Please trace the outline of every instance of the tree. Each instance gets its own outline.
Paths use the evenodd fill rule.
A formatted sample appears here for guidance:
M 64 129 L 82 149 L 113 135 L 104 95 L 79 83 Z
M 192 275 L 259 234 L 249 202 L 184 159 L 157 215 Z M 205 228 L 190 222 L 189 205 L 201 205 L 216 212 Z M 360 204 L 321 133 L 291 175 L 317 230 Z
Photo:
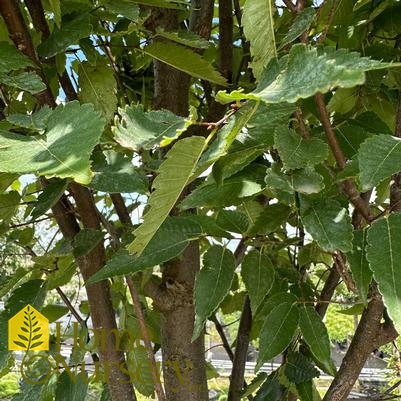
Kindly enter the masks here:
M 263 0 L 229 1 L 173 0 L 1 0 L 0 45 L 1 120 L 0 125 L 0 212 L 2 240 L 29 253 L 33 266 L 1 280 L 2 294 L 10 293 L 0 317 L 2 324 L 28 303 L 54 321 L 69 311 L 77 318 L 82 349 L 90 351 L 96 374 L 85 372 L 84 352 L 74 354 L 66 365 L 53 346 L 40 354 L 47 367 L 21 365 L 32 369 L 16 399 L 84 399 L 89 379 L 105 383 L 102 398 L 114 401 L 136 400 L 136 392 L 170 401 L 203 401 L 208 399 L 204 341 L 206 321 L 213 321 L 233 362 L 228 401 L 237 401 L 245 394 L 253 400 L 319 399 L 313 380 L 321 369 L 335 377 L 323 400 L 345 401 L 371 351 L 395 339 L 401 326 L 398 280 L 401 276 L 400 228 L 401 186 L 400 143 L 401 131 L 400 27 L 395 22 L 401 11 L 398 2 L 365 0 L 341 2 L 330 0 L 317 3 L 307 0 L 275 2 Z M 337 372 L 330 358 L 330 344 L 322 318 L 341 280 L 363 313 L 345 358 Z M 283 366 L 268 376 L 260 373 L 251 385 L 243 380 L 249 342 L 259 341 L 257 371 L 267 361 L 283 352 Z M 89 309 L 77 309 L 62 289 L 77 272 L 84 282 Z M 219 314 L 236 312 L 240 304 L 241 315 L 235 344 L 229 344 L 221 327 Z M 4 332 L 0 342 L 0 365 L 4 374 L 12 360 Z M 46 304 L 46 295 L 55 289 L 67 308 Z M 160 346 L 162 353 L 163 385 L 154 354 Z M 80 365 L 82 371 L 70 371 L 71 365 Z M 50 225 L 43 231 L 38 223 L 45 221 Z M 26 356 L 39 355 L 28 347 Z M 129 335 L 143 340 L 135 345 Z M 93 329 L 85 328 L 90 315 Z M 34 174 L 34 183 L 23 175 Z

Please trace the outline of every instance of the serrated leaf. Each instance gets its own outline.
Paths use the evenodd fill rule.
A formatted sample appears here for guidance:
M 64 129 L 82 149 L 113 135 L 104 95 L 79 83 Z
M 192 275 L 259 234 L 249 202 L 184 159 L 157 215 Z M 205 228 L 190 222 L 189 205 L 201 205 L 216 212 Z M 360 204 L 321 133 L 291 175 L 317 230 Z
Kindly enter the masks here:
M 65 369 L 58 378 L 57 382 L 57 386 L 55 392 L 55 398 L 59 401 L 81 401 L 85 399 L 88 387 L 89 380 L 87 378 L 83 379 L 82 374 L 76 374 L 68 372 Z M 71 378 L 70 373 L 72 376 Z
M 249 232 L 250 235 L 258 234 L 262 235 L 266 235 L 277 230 L 286 220 L 291 212 L 291 208 L 289 206 L 279 203 L 275 204 L 265 206 L 262 211 L 251 228 Z
M 42 133 L 45 129 L 49 117 L 52 113 L 52 109 L 46 106 L 38 110 L 38 111 L 31 114 L 12 114 L 6 117 L 7 120 L 14 125 L 32 130 L 38 131 Z
M 291 341 L 294 334 L 298 326 L 299 314 L 297 306 L 292 303 L 281 303 L 272 310 L 265 318 L 260 334 L 260 348 L 258 358 L 255 369 L 255 371 L 259 370 L 263 363 L 270 360 L 285 350 Z
M 209 207 L 214 207 L 235 205 L 241 203 L 244 198 L 254 195 L 262 191 L 263 187 L 260 181 L 260 174 L 261 170 L 256 165 L 255 167 L 247 166 L 249 167 L 227 179 L 220 185 L 214 182 L 210 183 L 207 182 L 196 189 L 180 203 L 180 209 L 186 209 L 200 206 Z
M 224 247 L 215 245 L 210 247 L 203 257 L 203 267 L 196 276 L 194 292 L 195 316 L 194 330 L 192 340 L 198 338 L 202 331 L 207 318 L 216 310 L 227 294 L 229 292 L 234 275 L 236 266 L 234 256 L 231 251 Z
M 147 397 L 152 397 L 154 394 L 154 385 L 152 376 L 151 371 L 150 362 L 149 362 L 146 349 L 143 347 L 136 347 L 127 353 L 127 360 L 126 364 L 129 371 L 135 373 L 136 380 L 134 382 L 134 387 L 143 395 Z
M 271 59 L 277 57 L 276 48 L 273 16 L 275 11 L 274 2 L 271 0 L 246 0 L 244 7 L 242 19 L 242 23 L 245 35 L 250 43 L 250 47 L 252 58 L 252 64 L 253 73 L 257 80 L 260 78 L 263 70 L 268 64 Z
M 282 129 L 282 128 L 275 131 L 275 146 L 279 152 L 284 168 L 289 169 L 299 169 L 308 166 L 312 166 L 320 163 L 327 159 L 328 155 L 328 145 L 323 141 L 317 138 L 304 139 L 292 129 Z
M 144 217 L 144 221 L 134 232 L 136 237 L 132 243 L 128 246 L 129 253 L 135 253 L 139 256 L 143 251 L 168 215 L 176 203 L 182 191 L 188 183 L 194 169 L 205 147 L 205 139 L 202 137 L 189 137 L 178 141 L 168 152 L 165 160 L 159 168 L 158 174 L 153 183 L 154 192 L 152 192 L 149 198 L 148 203 L 149 210 Z
M 246 215 L 240 212 L 232 210 L 222 210 L 218 213 L 216 223 L 223 229 L 227 231 L 238 233 L 244 233 L 247 231 L 249 223 L 248 219 Z
M 6 222 L 10 220 L 16 213 L 20 203 L 20 196 L 18 191 L 11 191 L 6 193 L 0 194 L 0 220 Z
M 93 229 L 82 229 L 76 235 L 73 240 L 73 253 L 76 258 L 83 256 L 87 254 L 97 246 L 103 239 L 104 235 L 101 231 Z
M 196 171 L 198 175 L 207 169 L 211 165 L 225 155 L 229 151 L 230 147 L 241 131 L 253 117 L 257 111 L 260 103 L 251 102 L 247 102 L 235 115 L 234 117 L 229 119 L 228 123 L 219 130 L 215 139 L 204 153 L 199 162 Z
M 47 212 L 51 207 L 55 205 L 60 198 L 64 193 L 66 189 L 68 184 L 66 180 L 54 179 L 45 187 L 42 192 L 38 197 L 34 207 L 31 212 L 32 221 L 36 219 Z
M 301 211 L 301 218 L 305 228 L 312 237 L 322 248 L 328 252 L 334 252 L 339 250 L 345 252 L 349 252 L 352 248 L 352 244 L 353 232 L 350 218 L 346 209 L 342 208 L 337 201 L 330 199 L 318 200 L 310 204 L 308 209 Z
M 43 308 L 41 312 L 49 321 L 50 322 L 54 322 L 56 321 L 68 313 L 69 311 L 68 307 L 64 306 L 65 305 L 52 304 L 48 304 Z
M 274 371 L 269 375 L 256 394 L 253 401 L 267 401 L 265 400 L 274 401 L 278 401 L 283 398 L 285 391 L 285 387 L 280 384 L 277 371 Z
M 344 122 L 346 123 L 340 125 L 336 127 L 335 132 L 338 141 L 345 155 L 348 159 L 352 159 L 357 153 L 361 143 L 366 140 L 369 134 L 367 130 L 366 130 L 355 123 Z
M 134 256 L 129 254 L 125 249 L 118 252 L 109 260 L 105 266 L 91 277 L 88 281 L 89 284 L 111 277 L 143 270 L 160 264 L 180 255 L 188 245 L 190 241 L 199 237 L 202 233 L 202 229 L 195 219 L 188 217 L 168 217 L 152 238 L 148 245 L 140 256 Z
M 80 96 L 81 103 L 89 103 L 93 104 L 95 110 L 101 112 L 106 121 L 111 120 L 117 107 L 116 84 L 112 69 L 103 61 L 98 61 L 95 66 L 86 61 L 84 61 L 79 64 L 78 72 L 80 92 L 79 96 Z
M 88 104 L 82 105 L 75 101 L 57 107 L 49 117 L 45 136 L 27 136 L 1 131 L 0 142 L 0 147 L 2 155 L 0 162 L 0 170 L 5 172 L 28 173 L 34 173 L 52 177 L 56 176 L 62 178 L 72 177 L 76 181 L 83 184 L 88 184 L 91 179 L 91 175 L 89 159 L 91 153 L 102 133 L 104 125 L 104 121 L 98 113 L 93 111 L 93 106 Z
M 198 35 L 193 32 L 187 31 L 169 32 L 164 30 L 160 28 L 156 28 L 156 37 L 159 36 L 170 40 L 183 45 L 196 48 L 204 49 L 208 48 L 209 44 L 207 40 Z
M 344 49 L 337 49 L 330 47 L 318 48 L 303 44 L 296 44 L 291 47 L 285 66 L 273 81 L 269 78 L 265 84 L 263 75 L 261 83 L 251 95 L 268 103 L 288 102 L 293 103 L 302 98 L 307 98 L 318 92 L 325 93 L 334 88 L 339 87 L 350 88 L 364 83 L 366 71 L 393 67 L 397 67 L 398 63 L 385 63 L 364 57 L 360 57 L 359 53 L 348 51 Z M 268 68 L 263 74 L 271 74 Z
M 64 51 L 71 45 L 78 44 L 80 39 L 87 37 L 91 34 L 93 28 L 90 22 L 90 15 L 87 13 L 80 13 L 69 21 L 62 21 L 60 29 L 56 26 L 51 35 L 38 46 L 38 53 L 45 58 L 49 58 L 55 56 L 55 55 Z
M 143 49 L 142 51 L 150 56 L 194 77 L 215 83 L 222 86 L 226 86 L 227 82 L 214 67 L 197 53 L 185 47 L 173 43 L 163 42 L 154 42 Z
M 133 193 L 146 194 L 148 191 L 148 186 L 149 184 L 146 175 L 138 168 L 133 166 L 132 161 L 121 153 L 111 151 L 106 152 L 107 164 L 104 166 L 99 166 L 93 165 L 94 176 L 89 186 L 94 189 L 99 191 L 111 193 Z
M 311 380 L 316 377 L 319 377 L 319 372 L 314 366 L 310 360 L 304 355 L 298 352 L 292 352 L 288 354 L 285 364 L 285 374 L 291 383 L 299 384 Z
M 272 288 L 275 276 L 275 271 L 272 262 L 267 256 L 256 250 L 251 250 L 244 258 L 242 263 L 241 274 L 245 284 L 251 303 L 251 308 L 254 315 L 262 302 L 262 301 Z
M 308 346 L 310 351 L 315 358 L 315 360 L 324 371 L 332 376 L 336 376 L 336 369 L 331 358 L 331 352 L 330 343 L 326 327 L 322 321 L 320 316 L 313 307 L 304 305 L 299 307 L 300 317 L 299 324 L 304 340 Z
M 7 73 L 13 70 L 17 70 L 22 69 L 28 67 L 32 67 L 34 66 L 31 60 L 17 49 L 16 47 L 7 42 L 0 42 L 0 52 L 1 56 L 0 61 L 0 73 Z
M 304 32 L 309 28 L 315 16 L 315 12 L 314 8 L 311 7 L 304 9 L 301 13 L 297 15 L 293 23 L 286 34 L 281 43 L 279 47 L 279 50 L 296 39 Z
M 38 93 L 45 90 L 46 86 L 38 75 L 34 72 L 30 71 L 31 72 L 22 72 L 15 75 L 0 73 L 0 82 L 5 85 L 20 89 L 28 92 L 34 94 Z
M 103 5 L 107 10 L 117 15 L 121 15 L 129 19 L 134 22 L 138 20 L 140 16 L 140 10 L 139 6 L 131 1 L 125 1 L 125 0 L 117 2 L 110 0 Z
M 116 118 L 114 127 L 111 128 L 117 142 L 123 147 L 137 151 L 142 148 L 149 149 L 158 144 L 165 138 L 172 138 L 176 136 L 178 132 L 184 129 L 185 125 L 185 119 L 174 114 L 167 110 L 161 110 L 145 112 L 142 106 L 127 106 L 123 109 L 118 109 L 121 116 L 121 120 Z
M 366 256 L 375 279 L 378 284 L 379 290 L 383 297 L 384 303 L 397 331 L 401 332 L 401 317 L 400 313 L 401 307 L 401 289 L 399 284 L 401 276 L 401 249 L 399 245 L 401 240 L 401 233 L 400 229 L 401 219 L 401 214 L 391 214 L 387 217 L 375 220 L 368 230 L 367 237 L 367 244 Z
M 365 249 L 367 230 L 355 230 L 354 233 L 353 243 L 353 247 L 351 252 L 347 253 L 347 259 L 352 275 L 353 279 L 358 290 L 359 295 L 362 302 L 366 304 L 367 303 L 367 299 L 369 287 L 372 279 L 372 272 L 370 269 L 368 260 L 366 258 L 366 249 Z
M 359 176 L 362 190 L 366 191 L 378 184 L 384 179 L 401 170 L 399 163 L 401 156 L 401 139 L 390 135 L 378 135 L 368 139 L 360 145 L 358 156 L 360 172 Z

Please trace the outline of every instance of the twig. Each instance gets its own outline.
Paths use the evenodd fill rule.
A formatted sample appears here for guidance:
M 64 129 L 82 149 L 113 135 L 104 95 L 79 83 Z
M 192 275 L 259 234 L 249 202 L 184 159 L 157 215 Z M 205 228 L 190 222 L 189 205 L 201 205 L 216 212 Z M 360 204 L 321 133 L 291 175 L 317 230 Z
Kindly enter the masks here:
M 224 329 L 217 317 L 216 314 L 213 314 L 210 319 L 214 324 L 217 331 L 222 341 L 222 344 L 230 360 L 233 361 L 234 359 L 234 354 L 229 343 L 226 335 L 225 334 Z
M 328 31 L 332 23 L 335 13 L 336 5 L 337 1 L 335 0 L 334 0 L 331 7 L 326 24 L 317 42 L 319 44 L 323 43 L 325 40 L 327 36 Z
M 131 295 L 133 302 L 135 313 L 138 319 L 142 337 L 146 349 L 149 362 L 150 362 L 152 379 L 154 383 L 155 387 L 156 394 L 159 401 L 166 401 L 166 397 L 158 377 L 156 361 L 154 355 L 152 346 L 147 329 L 143 313 L 141 307 L 139 296 L 132 278 L 130 276 L 126 276 L 126 281 L 129 287 Z
M 298 122 L 300 130 L 301 135 L 304 139 L 308 139 L 310 138 L 310 134 L 305 124 L 302 113 L 301 109 L 298 106 L 294 114 Z

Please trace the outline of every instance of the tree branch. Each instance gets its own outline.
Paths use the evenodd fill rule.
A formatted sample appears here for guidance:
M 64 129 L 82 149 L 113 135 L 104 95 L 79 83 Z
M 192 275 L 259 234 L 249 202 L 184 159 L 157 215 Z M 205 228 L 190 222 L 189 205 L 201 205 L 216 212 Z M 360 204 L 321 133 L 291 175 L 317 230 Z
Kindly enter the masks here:
M 343 170 L 346 164 L 346 159 L 339 145 L 333 130 L 323 96 L 320 92 L 315 95 L 315 100 L 322 125 L 324 129 L 329 146 L 335 158 L 337 165 L 341 171 Z M 365 219 L 366 221 L 370 222 L 374 219 L 370 211 L 369 206 L 361 197 L 356 188 L 355 184 L 350 178 L 344 181 L 342 187 L 343 191 L 347 196 L 353 205 Z
M 127 275 L 126 277 L 126 281 L 128 285 L 133 302 L 135 313 L 138 319 L 141 333 L 144 343 L 147 354 L 148 359 L 150 363 L 152 379 L 154 384 L 157 397 L 158 401 L 166 401 L 166 397 L 163 388 L 160 383 L 156 361 L 154 356 L 153 349 L 147 329 L 144 316 L 142 310 L 138 293 L 132 278 Z

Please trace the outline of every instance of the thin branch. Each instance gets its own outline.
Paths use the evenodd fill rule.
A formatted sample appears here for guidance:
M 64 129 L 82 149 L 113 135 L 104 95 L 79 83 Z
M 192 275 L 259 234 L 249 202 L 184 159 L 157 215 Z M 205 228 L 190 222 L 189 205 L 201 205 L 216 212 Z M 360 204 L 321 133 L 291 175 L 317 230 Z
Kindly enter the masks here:
M 56 290 L 59 295 L 71 313 L 75 318 L 81 325 L 86 326 L 86 322 L 85 321 L 80 315 L 73 305 L 72 304 L 69 299 L 60 287 L 56 287 Z
M 309 139 L 310 137 L 310 133 L 307 127 L 306 127 L 300 107 L 297 107 L 297 108 L 294 114 L 298 122 L 299 127 L 301 135 L 304 139 Z
M 334 0 L 330 9 L 326 24 L 317 42 L 319 44 L 323 43 L 325 40 L 327 36 L 327 34 L 332 23 L 335 13 L 336 6 L 337 1 L 335 0 Z
M 324 129 L 329 146 L 335 158 L 337 165 L 341 171 L 343 170 L 346 164 L 346 159 L 339 145 L 332 127 L 323 96 L 320 92 L 315 95 L 315 100 L 322 125 Z M 344 192 L 348 197 L 350 201 L 353 205 L 365 219 L 366 221 L 371 222 L 373 219 L 368 205 L 357 190 L 355 184 L 350 178 L 344 181 L 342 188 Z
M 157 397 L 159 401 L 166 401 L 166 397 L 162 386 L 161 385 L 158 374 L 156 362 L 154 355 L 152 346 L 147 329 L 144 316 L 142 310 L 138 293 L 135 286 L 134 282 L 130 276 L 126 276 L 126 281 L 130 290 L 131 295 L 133 302 L 135 313 L 138 319 L 142 337 L 150 364 L 151 368 L 151 373 L 154 384 Z
M 213 314 L 210 319 L 214 324 L 217 331 L 222 341 L 222 344 L 231 362 L 233 362 L 234 358 L 234 354 L 229 343 L 223 327 L 217 317 L 216 314 Z
M 323 288 L 321 292 L 319 300 L 315 307 L 316 312 L 323 318 L 325 315 L 330 302 L 334 294 L 336 288 L 339 283 L 340 279 L 340 275 L 334 264 L 330 271 L 329 275 L 326 280 Z

